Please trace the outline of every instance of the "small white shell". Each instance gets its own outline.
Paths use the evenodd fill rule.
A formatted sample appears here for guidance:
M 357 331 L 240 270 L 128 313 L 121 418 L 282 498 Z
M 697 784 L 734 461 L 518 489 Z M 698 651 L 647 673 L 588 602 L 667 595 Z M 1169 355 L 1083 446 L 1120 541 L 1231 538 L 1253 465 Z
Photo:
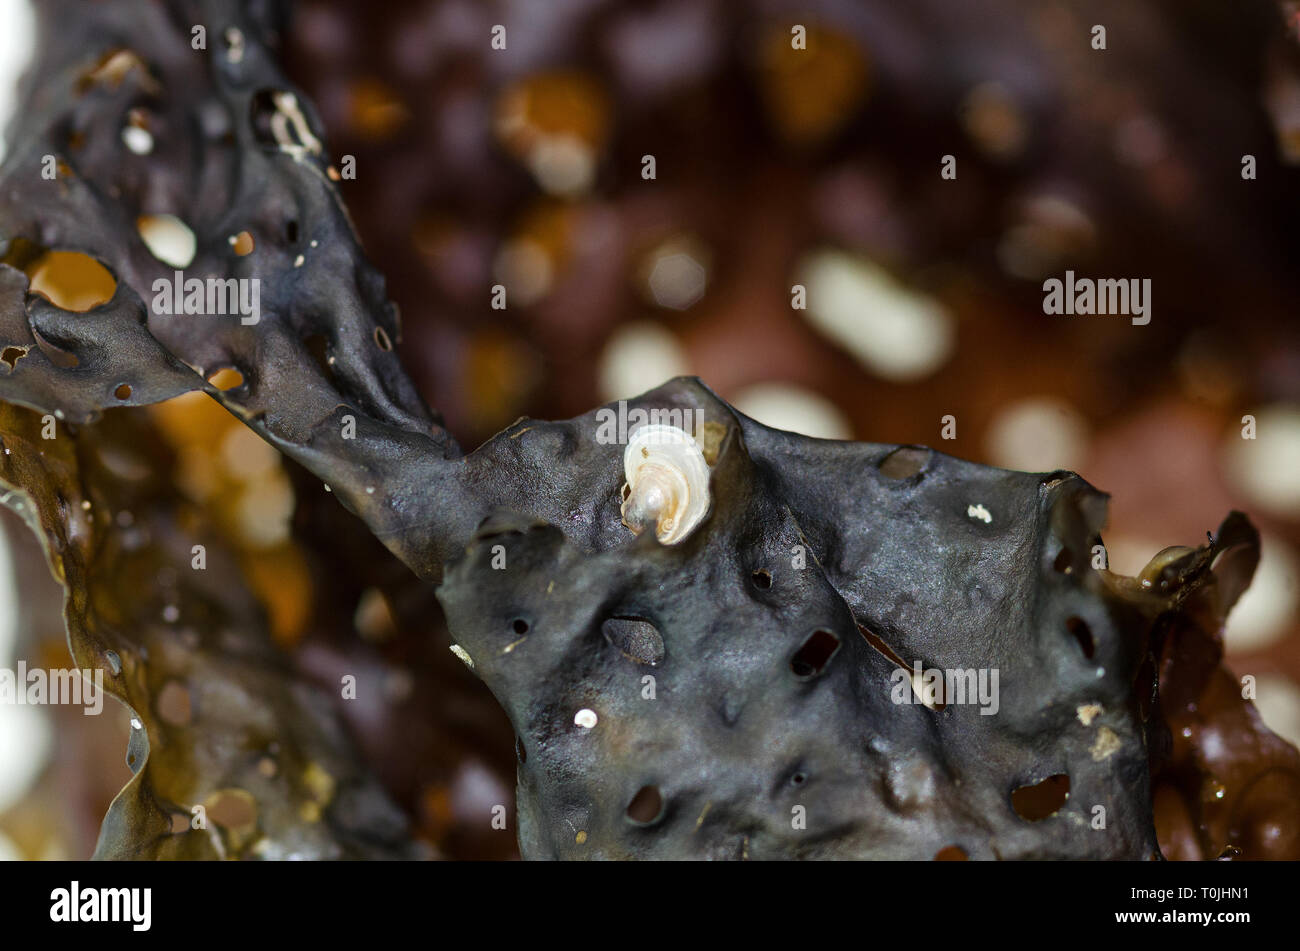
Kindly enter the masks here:
M 673 544 L 684 540 L 704 516 L 709 506 L 709 469 L 699 445 L 687 432 L 675 426 L 652 424 L 640 428 L 632 434 L 624 455 L 626 494 L 621 510 L 623 524 L 638 534 L 648 525 L 654 524 L 658 540 L 664 544 Z

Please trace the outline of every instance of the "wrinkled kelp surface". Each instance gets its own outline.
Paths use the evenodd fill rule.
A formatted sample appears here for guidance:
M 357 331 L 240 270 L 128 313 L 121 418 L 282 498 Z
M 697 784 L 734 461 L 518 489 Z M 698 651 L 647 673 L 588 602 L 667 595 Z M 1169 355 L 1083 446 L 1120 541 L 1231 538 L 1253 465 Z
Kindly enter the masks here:
M 822 441 L 771 430 L 739 415 L 696 380 L 678 379 L 629 403 L 629 409 L 690 410 L 702 421 L 712 468 L 710 514 L 680 546 L 634 536 L 621 524 L 622 446 L 600 439 L 597 413 L 564 422 L 521 421 L 464 457 L 400 368 L 398 319 L 340 204 L 318 121 L 275 64 L 278 4 L 140 2 L 41 5 L 42 40 L 0 180 L 0 392 L 5 498 L 35 529 L 66 592 L 68 641 L 78 665 L 97 669 L 142 723 L 129 754 L 136 773 L 104 820 L 100 857 L 416 856 L 401 816 L 362 766 L 322 697 L 286 670 L 238 570 L 168 485 L 169 465 L 113 406 L 138 406 L 201 389 L 322 481 L 416 574 L 439 588 L 454 640 L 507 711 L 517 734 L 519 837 L 525 857 L 798 857 L 1149 858 L 1158 854 L 1153 804 L 1170 812 L 1189 855 L 1296 858 L 1300 758 L 1265 729 L 1220 665 L 1219 627 L 1258 561 L 1258 535 L 1234 512 L 1203 548 L 1163 556 L 1144 579 L 1119 579 L 1096 562 L 1106 498 L 1071 473 L 1035 475 L 975 466 L 923 448 Z M 261 320 L 153 313 L 153 281 L 174 275 L 142 242 L 134 222 L 143 214 L 176 214 L 198 238 L 185 278 L 259 279 Z M 47 250 L 85 253 L 112 273 L 112 298 L 86 313 L 70 313 L 30 290 L 32 265 Z M 998 672 L 997 710 L 945 696 L 924 705 L 894 671 L 921 667 Z M 154 148 L 138 155 L 122 137 L 126 125 L 148 130 Z M 158 625 L 163 599 L 195 624 Z M 208 379 L 230 367 L 242 382 L 222 391 Z M 58 417 L 56 439 L 42 439 L 42 413 Z M 205 804 L 208 829 L 191 828 L 192 805 Z M 129 480 L 107 460 L 135 454 Z M 247 231 L 255 250 L 241 255 L 229 239 Z M 195 570 L 193 545 L 205 545 L 206 568 Z M 194 25 L 205 26 L 206 49 L 193 48 Z M 58 176 L 41 177 L 53 154 Z

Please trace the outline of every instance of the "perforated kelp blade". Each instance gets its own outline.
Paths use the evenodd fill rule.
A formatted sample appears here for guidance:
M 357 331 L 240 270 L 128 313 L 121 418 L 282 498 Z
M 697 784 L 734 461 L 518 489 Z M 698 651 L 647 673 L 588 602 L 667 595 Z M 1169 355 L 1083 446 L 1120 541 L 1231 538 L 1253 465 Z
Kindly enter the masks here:
M 380 273 L 366 261 L 336 187 L 338 176 L 312 108 L 280 71 L 275 55 L 287 8 L 283 3 L 129 0 L 103 5 L 53 0 L 37 5 L 37 53 L 22 85 L 0 180 L 0 256 L 10 264 L 0 278 L 0 398 L 71 419 L 88 420 L 101 408 L 158 401 L 187 389 L 204 389 L 283 452 L 308 467 L 395 552 L 424 576 L 435 576 L 440 567 L 396 508 L 403 480 L 428 482 L 432 463 L 455 453 L 455 445 L 423 402 L 399 362 L 400 321 Z M 70 311 L 23 287 L 19 271 L 45 253 L 82 256 L 111 275 L 118 293 L 98 310 Z M 182 254 L 147 240 L 143 222 L 165 216 L 189 241 Z M 43 361 L 32 340 L 44 327 L 55 330 L 75 368 Z M 208 381 L 222 371 L 237 374 L 238 384 L 221 390 Z
M 213 390 L 194 371 L 172 355 L 147 331 L 145 309 L 134 289 L 119 281 L 111 301 L 83 313 L 71 312 L 30 291 L 26 274 L 6 264 L 0 264 L 0 339 L 3 343 L 2 392 L 7 401 L 41 409 L 71 423 L 94 422 L 105 407 L 138 405 L 159 402 L 198 388 Z
M 601 413 L 562 423 L 521 422 L 468 459 L 471 471 L 482 455 L 481 493 L 504 505 L 514 494 L 490 489 L 516 472 L 543 472 L 559 446 L 573 497 L 566 506 L 535 482 L 519 515 L 498 509 L 479 528 L 439 590 L 457 646 L 507 709 L 519 737 L 520 841 L 525 857 L 933 858 L 943 853 L 976 858 L 1151 858 L 1158 855 L 1149 771 L 1168 749 L 1168 728 L 1149 700 L 1158 695 L 1152 627 L 1174 618 L 1219 624 L 1258 559 L 1258 535 L 1238 514 L 1160 586 L 1094 569 L 1106 499 L 1074 474 L 1013 472 L 971 464 L 922 448 L 822 441 L 771 430 L 735 412 L 694 381 L 680 379 L 627 404 L 627 411 L 694 412 L 704 425 L 726 430 L 712 470 L 712 510 L 690 539 L 669 547 L 630 533 L 619 521 L 620 447 L 598 442 Z M 1213 565 L 1227 552 L 1234 567 L 1222 585 Z M 1283 769 L 1300 776 L 1300 760 L 1289 746 Z M 936 691 L 925 691 L 930 670 L 944 678 Z M 1213 597 L 1212 617 L 1191 613 Z M 1271 819 L 1300 819 L 1290 805 Z

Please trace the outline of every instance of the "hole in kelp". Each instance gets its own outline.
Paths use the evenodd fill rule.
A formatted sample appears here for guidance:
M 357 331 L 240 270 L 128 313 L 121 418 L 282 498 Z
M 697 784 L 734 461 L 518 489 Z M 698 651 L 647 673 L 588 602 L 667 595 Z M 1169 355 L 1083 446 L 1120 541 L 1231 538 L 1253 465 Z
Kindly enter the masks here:
M 1035 784 L 1021 786 L 1012 791 L 1011 800 L 1013 808 L 1020 817 L 1028 821 L 1040 821 L 1056 814 L 1065 804 L 1069 797 L 1070 783 L 1068 774 L 1053 774 Z
M 10 346 L 4 348 L 0 355 L 0 363 L 5 364 L 11 372 L 20 360 L 26 356 L 30 348 L 26 346 Z
M 637 825 L 648 825 L 654 823 L 663 814 L 664 804 L 662 796 L 657 786 L 647 785 L 640 788 L 629 804 L 626 811 L 627 818 Z
M 76 251 L 45 251 L 22 268 L 29 278 L 31 292 L 38 294 L 65 311 L 84 313 L 110 301 L 116 292 L 117 283 L 110 271 L 92 257 Z
M 807 679 L 821 674 L 840 646 L 840 639 L 828 630 L 818 629 L 809 636 L 790 661 L 791 670 L 798 678 Z

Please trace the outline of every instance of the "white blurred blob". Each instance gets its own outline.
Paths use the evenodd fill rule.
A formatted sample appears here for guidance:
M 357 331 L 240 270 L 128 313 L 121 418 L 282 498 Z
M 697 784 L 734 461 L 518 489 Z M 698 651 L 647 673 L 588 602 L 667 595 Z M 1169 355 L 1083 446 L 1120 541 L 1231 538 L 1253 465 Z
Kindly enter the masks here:
M 23 796 L 42 771 L 52 748 L 52 732 L 42 707 L 22 706 L 0 702 L 0 814 Z M 15 669 L 14 651 L 17 632 L 18 610 L 18 596 L 9 541 L 4 528 L 0 528 L 0 666 L 11 671 Z M 16 689 L 25 689 L 25 685 L 15 684 Z
M 41 773 L 52 749 L 52 731 L 41 708 L 4 703 L 0 705 L 0 814 L 22 798 Z
M 142 216 L 136 221 L 140 236 L 155 258 L 175 268 L 185 268 L 193 261 L 196 251 L 196 239 L 192 230 L 180 219 L 172 215 L 162 214 Z
M 528 157 L 529 167 L 538 183 L 548 193 L 561 196 L 572 196 L 582 194 L 590 189 L 595 179 L 595 157 L 590 147 L 578 137 L 565 134 L 553 134 L 542 137 L 530 151 Z
M 451 789 L 451 801 L 453 813 L 463 821 L 473 821 L 484 815 L 490 815 L 493 806 L 510 802 L 513 792 L 502 784 L 493 773 L 477 760 L 470 760 L 458 767 Z
M 1300 405 L 1278 403 L 1265 407 L 1256 414 L 1256 439 L 1241 439 L 1241 426 L 1234 427 L 1227 439 L 1224 451 L 1224 463 L 1228 479 L 1251 503 L 1276 515 L 1294 517 L 1300 513 Z
M 154 147 L 154 141 L 152 136 L 146 129 L 131 125 L 127 125 L 122 131 L 122 138 L 124 143 L 131 152 L 138 155 L 145 155 L 151 153 Z
M 1294 551 L 1284 540 L 1264 534 L 1261 538 L 1261 559 L 1250 585 L 1229 614 L 1225 629 L 1225 646 L 1228 651 L 1240 653 L 1263 648 L 1284 636 L 1294 621 L 1300 597 L 1300 563 Z
M 1027 398 L 1005 406 L 995 416 L 985 437 L 985 447 L 992 464 L 1006 468 L 1034 472 L 1042 472 L 1064 469 L 1074 470 L 1079 466 L 1086 452 L 1088 435 L 1086 420 L 1066 403 L 1050 398 Z
M 35 24 L 30 0 L 0 0 L 0 59 L 0 131 L 7 129 L 12 115 L 18 104 L 16 98 L 18 80 L 29 64 L 35 45 Z M 6 155 L 6 142 L 0 139 L 0 161 Z
M 852 428 L 850 422 L 834 404 L 820 396 L 797 386 L 781 383 L 761 383 L 747 387 L 734 395 L 733 405 L 743 413 L 769 427 L 819 438 L 844 440 L 852 438 Z
M 494 273 L 497 280 L 507 288 L 511 302 L 520 306 L 529 306 L 545 297 L 552 287 L 554 271 L 549 255 L 541 244 L 531 239 L 521 238 L 509 242 L 502 247 L 494 263 Z
M 882 268 L 867 259 L 836 250 L 824 250 L 807 257 L 798 270 L 799 281 L 807 289 L 807 319 L 815 328 L 851 353 L 865 368 L 885 379 L 902 382 L 924 378 L 934 372 L 950 356 L 955 342 L 952 316 L 938 301 L 904 287 Z
M 654 322 L 644 321 L 624 325 L 617 330 L 606 345 L 600 359 L 599 382 L 602 399 L 608 401 L 633 397 L 652 389 L 674 377 L 686 374 L 688 369 L 686 356 L 675 336 L 665 327 Z
M 678 311 L 686 310 L 703 297 L 708 281 L 708 252 L 697 240 L 687 237 L 678 237 L 664 243 L 651 252 L 643 266 L 648 296 L 658 306 Z
M 1300 744 L 1300 687 L 1284 676 L 1270 674 L 1257 676 L 1255 706 L 1268 728 L 1292 744 Z

